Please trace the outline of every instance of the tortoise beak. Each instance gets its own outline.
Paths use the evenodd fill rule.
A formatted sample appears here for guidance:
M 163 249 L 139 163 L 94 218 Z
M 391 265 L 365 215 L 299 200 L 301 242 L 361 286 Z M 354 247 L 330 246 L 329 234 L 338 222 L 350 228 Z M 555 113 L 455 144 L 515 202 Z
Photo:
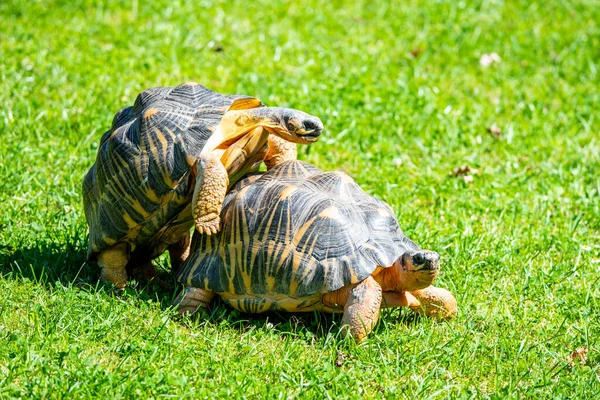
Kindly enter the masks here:
M 439 269 L 439 264 L 440 256 L 437 252 L 431 251 L 418 251 L 410 256 L 412 263 L 412 271 L 426 272 L 428 271 L 432 274 L 437 274 Z
M 300 128 L 294 132 L 297 136 L 309 142 L 313 142 L 317 141 L 323 130 L 323 125 L 320 119 L 316 117 L 310 117 L 303 120 Z

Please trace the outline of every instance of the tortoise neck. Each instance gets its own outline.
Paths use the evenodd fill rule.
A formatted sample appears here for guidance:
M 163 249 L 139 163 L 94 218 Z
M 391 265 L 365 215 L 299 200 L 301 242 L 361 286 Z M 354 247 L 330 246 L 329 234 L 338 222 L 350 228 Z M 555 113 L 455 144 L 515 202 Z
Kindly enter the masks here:
M 398 284 L 399 274 L 395 264 L 388 268 L 382 268 L 380 273 L 374 276 L 375 280 L 379 285 L 384 292 L 395 292 Z
M 381 272 L 375 275 L 374 278 L 381 287 L 384 292 L 398 292 L 403 291 L 400 284 L 401 268 L 401 261 L 399 258 L 392 266 L 385 268 L 379 267 L 382 268 Z

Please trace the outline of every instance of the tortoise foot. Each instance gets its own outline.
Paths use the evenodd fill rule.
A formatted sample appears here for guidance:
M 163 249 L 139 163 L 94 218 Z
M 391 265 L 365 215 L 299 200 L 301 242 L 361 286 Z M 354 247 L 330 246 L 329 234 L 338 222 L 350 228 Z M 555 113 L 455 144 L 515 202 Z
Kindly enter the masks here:
M 457 313 L 457 303 L 455 297 L 446 289 L 431 286 L 424 289 L 410 292 L 420 303 L 418 306 L 409 306 L 412 310 L 420 314 L 435 318 L 437 320 L 446 320 L 455 317 Z
M 183 315 L 194 315 L 199 311 L 208 312 L 208 307 L 215 294 L 211 291 L 187 286 L 176 298 L 173 303 L 178 308 L 178 312 Z
M 102 251 L 98 257 L 98 263 L 101 268 L 101 280 L 103 281 L 112 283 L 117 289 L 124 289 L 127 283 L 127 274 L 126 267 L 129 258 L 128 255 L 127 245 L 123 243 L 120 243 Z
M 107 268 L 102 268 L 101 277 L 102 281 L 112 283 L 116 289 L 124 289 L 127 283 L 127 273 L 125 268 Z

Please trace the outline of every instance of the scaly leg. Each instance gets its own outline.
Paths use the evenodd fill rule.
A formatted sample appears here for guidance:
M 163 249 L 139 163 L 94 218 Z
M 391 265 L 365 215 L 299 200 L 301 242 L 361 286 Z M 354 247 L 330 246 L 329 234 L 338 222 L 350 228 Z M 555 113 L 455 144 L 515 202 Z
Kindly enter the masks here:
M 207 310 L 210 303 L 216 294 L 209 290 L 208 290 L 186 286 L 182 292 L 176 298 L 173 303 L 178 308 L 178 312 L 183 315 L 192 315 L 201 309 L 205 311 Z
M 197 163 L 197 178 L 192 201 L 193 207 L 193 215 L 196 228 L 199 233 L 210 235 L 220 231 L 220 214 L 227 189 L 229 181 L 227 171 L 217 156 L 211 153 L 203 153 Z
M 264 159 L 266 165 L 268 170 L 285 161 L 297 159 L 297 145 L 272 134 L 268 137 L 268 151 Z
M 170 256 L 171 271 L 174 276 L 179 270 L 181 266 L 185 261 L 189 255 L 191 242 L 191 235 L 188 233 L 179 241 L 169 246 L 168 249 Z
M 352 288 L 344 307 L 344 313 L 342 319 L 342 324 L 344 327 L 344 335 L 350 334 L 358 342 L 365 338 L 372 330 L 378 321 L 382 298 L 382 291 L 381 287 L 372 277 L 368 277 Z
M 432 286 L 419 290 L 410 293 L 421 303 L 415 306 L 409 306 L 412 310 L 420 314 L 433 317 L 438 320 L 450 319 L 457 315 L 457 303 L 455 298 L 452 293 L 445 289 Z
M 102 251 L 98 257 L 98 263 L 101 268 L 101 279 L 110 282 L 120 289 L 124 288 L 127 283 L 127 275 L 126 268 L 129 258 L 128 248 L 126 243 L 120 243 Z

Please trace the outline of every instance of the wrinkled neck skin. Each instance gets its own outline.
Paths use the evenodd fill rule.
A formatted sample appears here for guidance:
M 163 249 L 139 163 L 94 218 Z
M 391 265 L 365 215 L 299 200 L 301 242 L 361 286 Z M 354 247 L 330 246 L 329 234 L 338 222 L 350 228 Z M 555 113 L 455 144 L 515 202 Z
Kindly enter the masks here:
M 374 277 L 381 287 L 384 292 L 401 292 L 419 290 L 427 287 L 431 285 L 437 276 L 437 270 L 430 272 L 430 270 L 422 271 L 415 270 L 410 262 L 406 258 L 401 256 L 391 267 L 384 269 Z

